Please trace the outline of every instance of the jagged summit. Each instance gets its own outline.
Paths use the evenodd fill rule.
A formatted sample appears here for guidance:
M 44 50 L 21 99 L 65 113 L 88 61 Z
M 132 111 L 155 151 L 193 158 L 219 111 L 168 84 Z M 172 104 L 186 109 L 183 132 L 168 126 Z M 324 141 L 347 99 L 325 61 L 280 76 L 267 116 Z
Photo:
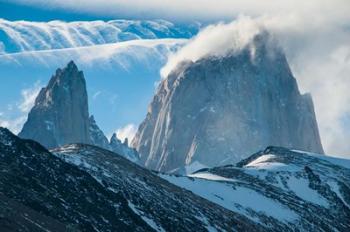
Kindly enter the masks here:
M 112 137 L 111 137 L 109 145 L 110 147 L 109 149 L 114 152 L 119 154 L 123 154 L 123 156 L 130 160 L 134 162 L 138 162 L 139 160 L 139 156 L 136 150 L 128 146 L 128 139 L 126 138 L 123 143 L 117 136 L 116 133 L 113 133 Z
M 207 55 L 195 61 L 182 62 L 162 81 L 150 105 L 146 118 L 140 126 L 132 144 L 138 151 L 145 166 L 149 168 L 164 171 L 169 171 L 198 162 L 206 166 L 214 166 L 237 162 L 258 150 L 271 145 L 323 153 L 312 101 L 310 95 L 302 95 L 299 91 L 296 80 L 293 76 L 284 53 L 273 41 L 268 34 L 256 35 L 251 41 L 241 48 L 217 55 Z
M 95 145 L 115 152 L 128 158 L 134 161 L 138 161 L 138 153 L 133 149 L 129 148 L 127 144 L 123 143 L 115 137 L 109 142 L 102 130 L 98 126 L 93 115 L 89 116 L 88 103 L 88 98 L 86 88 L 86 83 L 83 72 L 79 70 L 74 61 L 70 61 L 64 69 L 57 69 L 55 75 L 52 76 L 47 86 L 41 90 L 35 101 L 35 104 L 28 115 L 28 119 L 19 135 L 19 137 L 31 139 L 37 141 L 49 149 L 73 143 L 79 143 Z
M 107 138 L 104 134 L 103 132 L 98 126 L 93 115 L 92 114 L 89 118 L 89 132 L 90 136 L 91 144 L 107 149 L 109 149 L 109 142 Z
M 65 68 L 57 70 L 55 75 L 53 75 L 46 88 L 43 88 L 36 99 L 35 104 L 28 116 L 28 119 L 19 135 L 21 138 L 29 138 L 38 141 L 46 147 L 51 148 L 63 145 L 69 143 L 90 143 L 89 128 L 89 120 L 88 102 L 85 79 L 82 71 L 80 71 L 72 60 Z

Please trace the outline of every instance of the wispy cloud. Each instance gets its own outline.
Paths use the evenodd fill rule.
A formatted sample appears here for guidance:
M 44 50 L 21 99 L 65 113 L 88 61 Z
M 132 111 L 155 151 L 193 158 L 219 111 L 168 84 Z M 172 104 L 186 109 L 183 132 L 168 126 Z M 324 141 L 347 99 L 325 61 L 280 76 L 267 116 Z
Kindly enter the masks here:
M 211 25 L 205 28 L 193 39 L 186 45 L 177 52 L 169 57 L 167 64 L 161 69 L 161 76 L 164 78 L 181 62 L 185 60 L 195 61 L 208 55 L 215 56 L 222 56 L 229 51 L 232 52 L 240 50 L 250 43 L 254 36 L 260 32 L 261 28 L 261 24 L 259 20 L 254 20 L 249 17 L 241 17 L 239 19 L 227 24 L 221 23 L 215 25 Z
M 128 124 L 123 127 L 118 129 L 117 129 L 116 133 L 118 138 L 122 141 L 126 140 L 124 139 L 127 138 L 128 138 L 128 141 L 132 141 L 137 131 L 137 128 L 135 124 Z
M 61 9 L 67 9 L 77 11 L 83 13 L 88 13 L 96 15 L 121 17 L 120 16 L 134 17 L 138 17 L 184 19 L 214 19 L 231 18 L 240 14 L 246 14 L 254 16 L 263 15 L 280 14 L 284 15 L 293 12 L 300 15 L 309 16 L 311 20 L 316 20 L 320 18 L 325 18 L 332 16 L 336 19 L 349 17 L 349 4 L 347 0 L 311 0 L 307 1 L 301 0 L 283 0 L 279 1 L 273 0 L 267 0 L 263 1 L 257 0 L 222 0 L 218 1 L 208 0 L 178 0 L 174 1 L 154 0 L 101 0 L 97 1 L 93 0 L 52 0 L 48 1 L 44 0 L 11 0 L 19 3 L 29 5 L 39 6 L 44 8 Z
M 102 92 L 101 91 L 97 91 L 93 94 L 92 99 L 95 100 L 98 98 L 98 95 L 99 97 Z
M 22 97 L 21 102 L 18 103 L 18 108 L 21 112 L 26 113 L 28 113 L 33 106 L 35 102 L 35 100 L 38 94 L 42 87 L 40 81 L 38 81 L 34 83 L 34 85 L 21 91 L 21 95 Z
M 0 118 L 0 127 L 4 127 L 9 129 L 10 130 L 14 133 L 17 134 L 21 129 L 23 125 L 27 118 L 28 117 L 23 115 L 12 119 L 10 119 L 4 118 L 5 115 L 1 115 Z
M 0 115 L 0 125 L 1 127 L 5 127 L 11 130 L 12 132 L 17 134 L 21 129 L 27 118 L 27 116 L 30 110 L 33 106 L 36 98 L 41 88 L 41 84 L 40 81 L 36 81 L 33 85 L 29 87 L 22 90 L 21 91 L 21 96 L 20 100 L 15 103 L 11 104 L 9 104 L 7 108 L 7 112 L 1 112 Z

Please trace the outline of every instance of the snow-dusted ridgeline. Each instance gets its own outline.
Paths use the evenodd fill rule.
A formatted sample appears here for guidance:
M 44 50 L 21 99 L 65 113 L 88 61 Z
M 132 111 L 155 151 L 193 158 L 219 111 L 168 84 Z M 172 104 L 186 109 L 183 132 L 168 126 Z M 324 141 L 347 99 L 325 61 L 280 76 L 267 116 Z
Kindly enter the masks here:
M 350 229 L 350 201 L 349 197 L 350 191 L 350 161 L 348 160 L 300 151 L 296 151 L 275 147 L 269 147 L 265 151 L 257 153 L 240 162 L 236 166 L 230 165 L 209 169 L 204 169 L 187 176 L 180 176 L 165 174 L 160 174 L 161 177 L 202 197 L 234 212 L 242 214 L 258 223 L 276 228 L 277 224 L 283 224 L 286 228 L 310 231 L 316 230 L 333 231 L 344 231 Z

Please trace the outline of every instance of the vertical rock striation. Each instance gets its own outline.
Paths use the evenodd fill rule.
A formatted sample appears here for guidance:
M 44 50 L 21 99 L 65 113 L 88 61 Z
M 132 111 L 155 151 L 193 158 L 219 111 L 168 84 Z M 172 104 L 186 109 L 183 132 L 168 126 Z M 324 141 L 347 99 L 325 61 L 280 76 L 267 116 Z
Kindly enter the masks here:
M 272 145 L 323 153 L 311 96 L 307 94 L 302 95 L 298 89 L 297 83 L 292 74 L 285 56 L 281 49 L 272 43 L 268 33 L 260 33 L 252 41 L 239 51 L 229 52 L 223 56 L 207 56 L 194 62 L 186 61 L 179 64 L 162 82 L 150 105 L 146 118 L 140 126 L 132 144 L 140 154 L 142 163 L 149 168 L 164 171 L 168 171 L 191 164 L 196 161 L 208 166 L 212 166 L 235 162 L 264 147 Z
M 139 156 L 135 149 L 130 148 L 127 143 L 123 143 L 114 136 L 109 142 L 103 132 L 98 126 L 93 116 L 89 117 L 88 102 L 88 98 L 85 79 L 82 71 L 80 71 L 72 60 L 64 69 L 57 69 L 56 73 L 51 79 L 46 87 L 42 89 L 36 99 L 35 104 L 28 115 L 28 119 L 19 135 L 20 137 L 34 140 L 40 143 L 49 149 L 62 146 L 67 144 L 76 143 L 90 144 L 110 150 L 123 156 L 137 163 Z
M 45 88 L 42 89 L 36 99 L 35 104 L 28 115 L 28 119 L 19 135 L 21 137 L 36 140 L 46 147 L 51 148 L 70 143 L 91 143 L 89 132 L 89 121 L 88 100 L 85 81 L 83 72 L 79 71 L 73 60 L 63 69 L 58 69 Z

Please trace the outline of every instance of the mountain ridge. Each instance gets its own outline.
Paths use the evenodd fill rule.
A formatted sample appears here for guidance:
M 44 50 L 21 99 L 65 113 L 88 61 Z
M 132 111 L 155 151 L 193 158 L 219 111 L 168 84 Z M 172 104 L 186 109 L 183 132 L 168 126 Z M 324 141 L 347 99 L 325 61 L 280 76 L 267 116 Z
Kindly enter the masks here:
M 142 163 L 149 168 L 162 171 L 169 171 L 192 163 L 196 161 L 207 166 L 215 166 L 230 162 L 235 162 L 264 147 L 272 145 L 323 153 L 312 101 L 309 95 L 301 95 L 283 52 L 269 40 L 269 34 L 264 33 L 261 38 L 259 33 L 256 38 L 239 51 L 230 52 L 223 56 L 207 56 L 196 61 L 185 61 L 179 64 L 161 83 L 149 107 L 146 117 L 140 126 L 132 144 L 140 154 Z
M 35 104 L 29 113 L 28 118 L 19 134 L 20 137 L 32 139 L 37 141 L 50 149 L 68 144 L 77 143 L 90 144 L 114 151 L 127 157 L 136 162 L 138 161 L 138 155 L 136 151 L 128 147 L 128 145 L 122 143 L 116 138 L 110 141 L 106 137 L 101 129 L 97 125 L 93 115 L 89 116 L 88 99 L 86 87 L 86 83 L 83 72 L 79 70 L 74 61 L 70 61 L 65 68 L 56 70 L 46 87 L 41 90 L 35 100 Z

